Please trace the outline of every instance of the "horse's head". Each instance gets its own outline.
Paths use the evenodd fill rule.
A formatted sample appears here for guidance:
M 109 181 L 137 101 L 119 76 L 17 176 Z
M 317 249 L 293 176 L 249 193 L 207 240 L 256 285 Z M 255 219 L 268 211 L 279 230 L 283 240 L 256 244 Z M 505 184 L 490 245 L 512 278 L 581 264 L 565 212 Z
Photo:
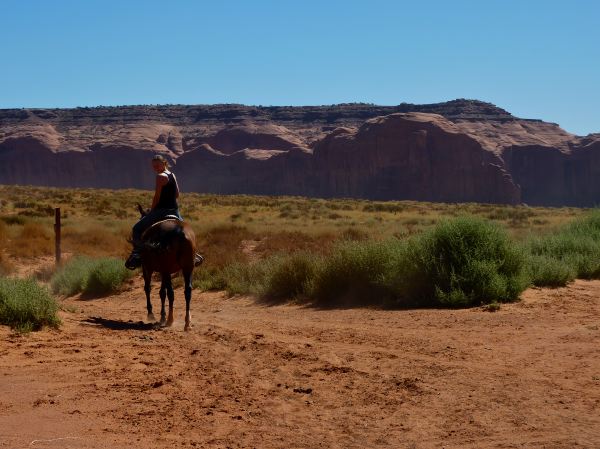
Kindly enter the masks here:
M 144 210 L 140 204 L 141 203 L 137 203 L 137 207 L 141 217 L 142 218 L 148 214 L 149 212 L 149 210 Z

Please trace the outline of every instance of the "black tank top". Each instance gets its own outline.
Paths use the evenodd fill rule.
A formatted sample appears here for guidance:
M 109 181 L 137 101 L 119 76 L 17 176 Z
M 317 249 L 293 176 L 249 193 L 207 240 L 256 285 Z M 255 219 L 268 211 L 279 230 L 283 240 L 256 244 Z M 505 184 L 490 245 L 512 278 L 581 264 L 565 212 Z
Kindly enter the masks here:
M 178 209 L 177 199 L 176 201 L 177 189 L 176 184 L 173 173 L 168 173 L 168 182 L 162 187 L 159 200 L 156 206 L 156 209 Z

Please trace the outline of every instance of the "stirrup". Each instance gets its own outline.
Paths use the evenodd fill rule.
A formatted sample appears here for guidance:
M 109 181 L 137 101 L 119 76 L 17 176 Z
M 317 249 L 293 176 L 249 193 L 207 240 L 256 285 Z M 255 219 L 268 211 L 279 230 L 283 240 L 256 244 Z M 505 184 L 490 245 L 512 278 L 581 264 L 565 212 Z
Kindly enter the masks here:
M 194 266 L 196 267 L 200 266 L 203 262 L 204 261 L 204 257 L 198 253 L 195 253 L 194 262 Z

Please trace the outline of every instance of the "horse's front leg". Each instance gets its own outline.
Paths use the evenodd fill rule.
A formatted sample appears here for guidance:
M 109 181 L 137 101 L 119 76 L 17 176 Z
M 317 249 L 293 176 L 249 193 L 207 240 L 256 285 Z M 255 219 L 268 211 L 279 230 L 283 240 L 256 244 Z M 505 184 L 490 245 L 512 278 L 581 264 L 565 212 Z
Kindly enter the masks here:
M 166 322 L 166 316 L 165 305 L 167 286 L 166 276 L 163 272 L 163 274 L 161 274 L 161 285 L 159 293 L 161 301 L 161 313 L 160 326 L 164 326 Z
M 184 289 L 186 305 L 185 325 L 184 330 L 186 331 L 190 330 L 191 326 L 191 317 L 190 308 L 192 289 L 192 269 L 188 272 L 184 272 Z
M 147 319 L 152 322 L 156 321 L 153 314 L 151 301 L 150 297 L 151 287 L 151 283 L 152 271 L 143 268 L 144 286 L 144 290 L 146 295 L 147 303 L 147 313 L 148 311 Z
M 167 326 L 171 326 L 174 320 L 173 316 L 174 302 L 174 293 L 170 274 L 167 274 L 165 278 L 166 289 L 169 302 L 169 310 L 167 322 Z

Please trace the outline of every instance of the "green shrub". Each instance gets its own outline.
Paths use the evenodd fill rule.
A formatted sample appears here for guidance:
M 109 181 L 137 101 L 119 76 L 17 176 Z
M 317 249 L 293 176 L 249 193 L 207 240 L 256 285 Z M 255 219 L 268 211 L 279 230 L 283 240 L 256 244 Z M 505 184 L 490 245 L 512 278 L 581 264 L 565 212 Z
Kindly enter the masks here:
M 258 289 L 260 296 L 271 301 L 277 300 L 298 299 L 305 298 L 315 275 L 318 271 L 322 260 L 320 256 L 306 252 L 297 252 L 290 255 L 280 255 L 272 258 L 266 262 L 266 268 L 263 280 Z
M 385 242 L 361 242 L 353 241 L 345 242 L 337 246 L 329 256 L 325 258 L 309 283 L 308 294 L 320 305 L 328 306 L 370 304 L 382 304 L 389 296 L 390 292 L 382 283 L 389 265 L 390 261 L 402 246 L 400 242 L 392 240 Z
M 295 253 L 275 256 L 252 264 L 237 263 L 228 266 L 223 272 L 223 280 L 229 293 L 256 294 L 266 299 L 275 300 L 299 298 L 310 298 L 318 305 L 327 307 L 364 305 L 429 306 L 462 307 L 494 302 L 515 300 L 528 285 L 527 259 L 522 248 L 510 240 L 504 230 L 492 223 L 477 218 L 463 217 L 440 223 L 430 232 L 405 241 L 394 239 L 382 242 L 368 241 L 347 241 L 339 243 L 328 256 L 323 257 L 308 253 Z
M 87 257 L 76 257 L 66 262 L 62 267 L 58 269 L 52 277 L 50 283 L 53 293 L 67 296 L 71 296 L 83 291 L 94 263 L 93 260 Z
M 408 241 L 404 254 L 393 261 L 386 282 L 400 305 L 465 307 L 485 303 L 516 300 L 520 293 L 529 285 L 529 278 L 527 274 L 525 253 L 518 245 L 511 241 L 505 231 L 497 225 L 474 217 L 461 217 L 438 223 L 435 228 L 418 237 Z
M 549 236 L 530 240 L 523 246 L 512 241 L 500 225 L 475 217 L 461 217 L 441 222 L 425 233 L 402 241 L 395 239 L 382 242 L 349 240 L 338 243 L 327 256 L 304 252 L 277 255 L 249 264 L 242 261 L 228 264 L 224 269 L 205 275 L 200 283 L 216 288 L 224 288 L 231 294 L 255 294 L 270 300 L 309 298 L 321 306 L 384 305 L 406 307 L 463 307 L 516 300 L 522 291 L 531 283 L 540 286 L 562 286 L 576 277 L 591 278 L 600 276 L 600 212 L 596 211 Z
M 33 330 L 37 330 L 44 326 L 58 327 L 60 321 L 57 314 L 59 307 L 46 288 L 41 286 L 31 279 L 0 278 L 0 324 L 8 325 L 19 331 L 25 332 Z
M 230 295 L 239 294 L 254 294 L 269 300 L 291 299 L 305 296 L 307 284 L 315 272 L 321 256 L 307 252 L 296 252 L 289 255 L 278 254 L 252 263 L 242 262 L 234 262 L 221 269 L 202 269 L 194 272 L 193 287 L 205 290 L 226 290 Z
M 541 255 L 535 255 L 529 257 L 529 265 L 531 280 L 534 286 L 539 286 L 558 287 L 563 286 L 575 279 L 577 275 L 577 269 L 571 264 L 553 257 Z
M 193 288 L 197 288 L 204 291 L 225 290 L 229 295 L 244 294 L 258 294 L 264 281 L 268 269 L 269 258 L 266 262 L 262 260 L 258 262 L 249 263 L 247 262 L 232 262 L 222 268 L 209 267 L 194 271 L 192 283 Z
M 530 261 L 533 283 L 539 286 L 559 286 L 564 285 L 575 278 L 591 279 L 600 277 L 600 210 L 595 210 L 588 215 L 567 225 L 555 233 L 550 235 L 531 239 L 528 243 L 528 249 L 531 255 Z
M 124 263 L 120 259 L 110 258 L 104 258 L 95 261 L 93 265 L 83 289 L 83 293 L 95 296 L 103 295 L 118 291 L 122 284 L 131 277 L 132 272 L 124 267 Z
M 225 267 L 222 273 L 226 291 L 229 295 L 242 294 L 258 294 L 266 276 L 267 271 L 271 268 L 268 261 L 261 260 L 253 263 L 235 262 Z
M 54 293 L 70 296 L 82 292 L 89 295 L 96 296 L 111 293 L 117 291 L 124 282 L 131 277 L 132 273 L 124 267 L 123 263 L 120 259 L 110 258 L 93 259 L 86 257 L 77 257 L 70 260 L 54 274 L 51 280 L 51 288 Z
M 227 285 L 223 275 L 223 270 L 215 267 L 203 267 L 193 271 L 192 285 L 195 290 L 197 288 L 203 291 L 220 290 L 225 290 Z
M 371 297 L 375 303 L 380 287 L 378 283 L 387 260 L 387 255 L 384 245 L 371 242 L 344 242 L 336 247 L 331 255 L 325 258 L 317 254 L 308 252 L 296 252 L 289 254 L 279 254 L 251 263 L 235 262 L 222 269 L 220 280 L 229 294 L 254 294 L 270 301 L 310 298 L 324 306 L 337 305 L 345 305 L 362 302 L 364 297 Z

